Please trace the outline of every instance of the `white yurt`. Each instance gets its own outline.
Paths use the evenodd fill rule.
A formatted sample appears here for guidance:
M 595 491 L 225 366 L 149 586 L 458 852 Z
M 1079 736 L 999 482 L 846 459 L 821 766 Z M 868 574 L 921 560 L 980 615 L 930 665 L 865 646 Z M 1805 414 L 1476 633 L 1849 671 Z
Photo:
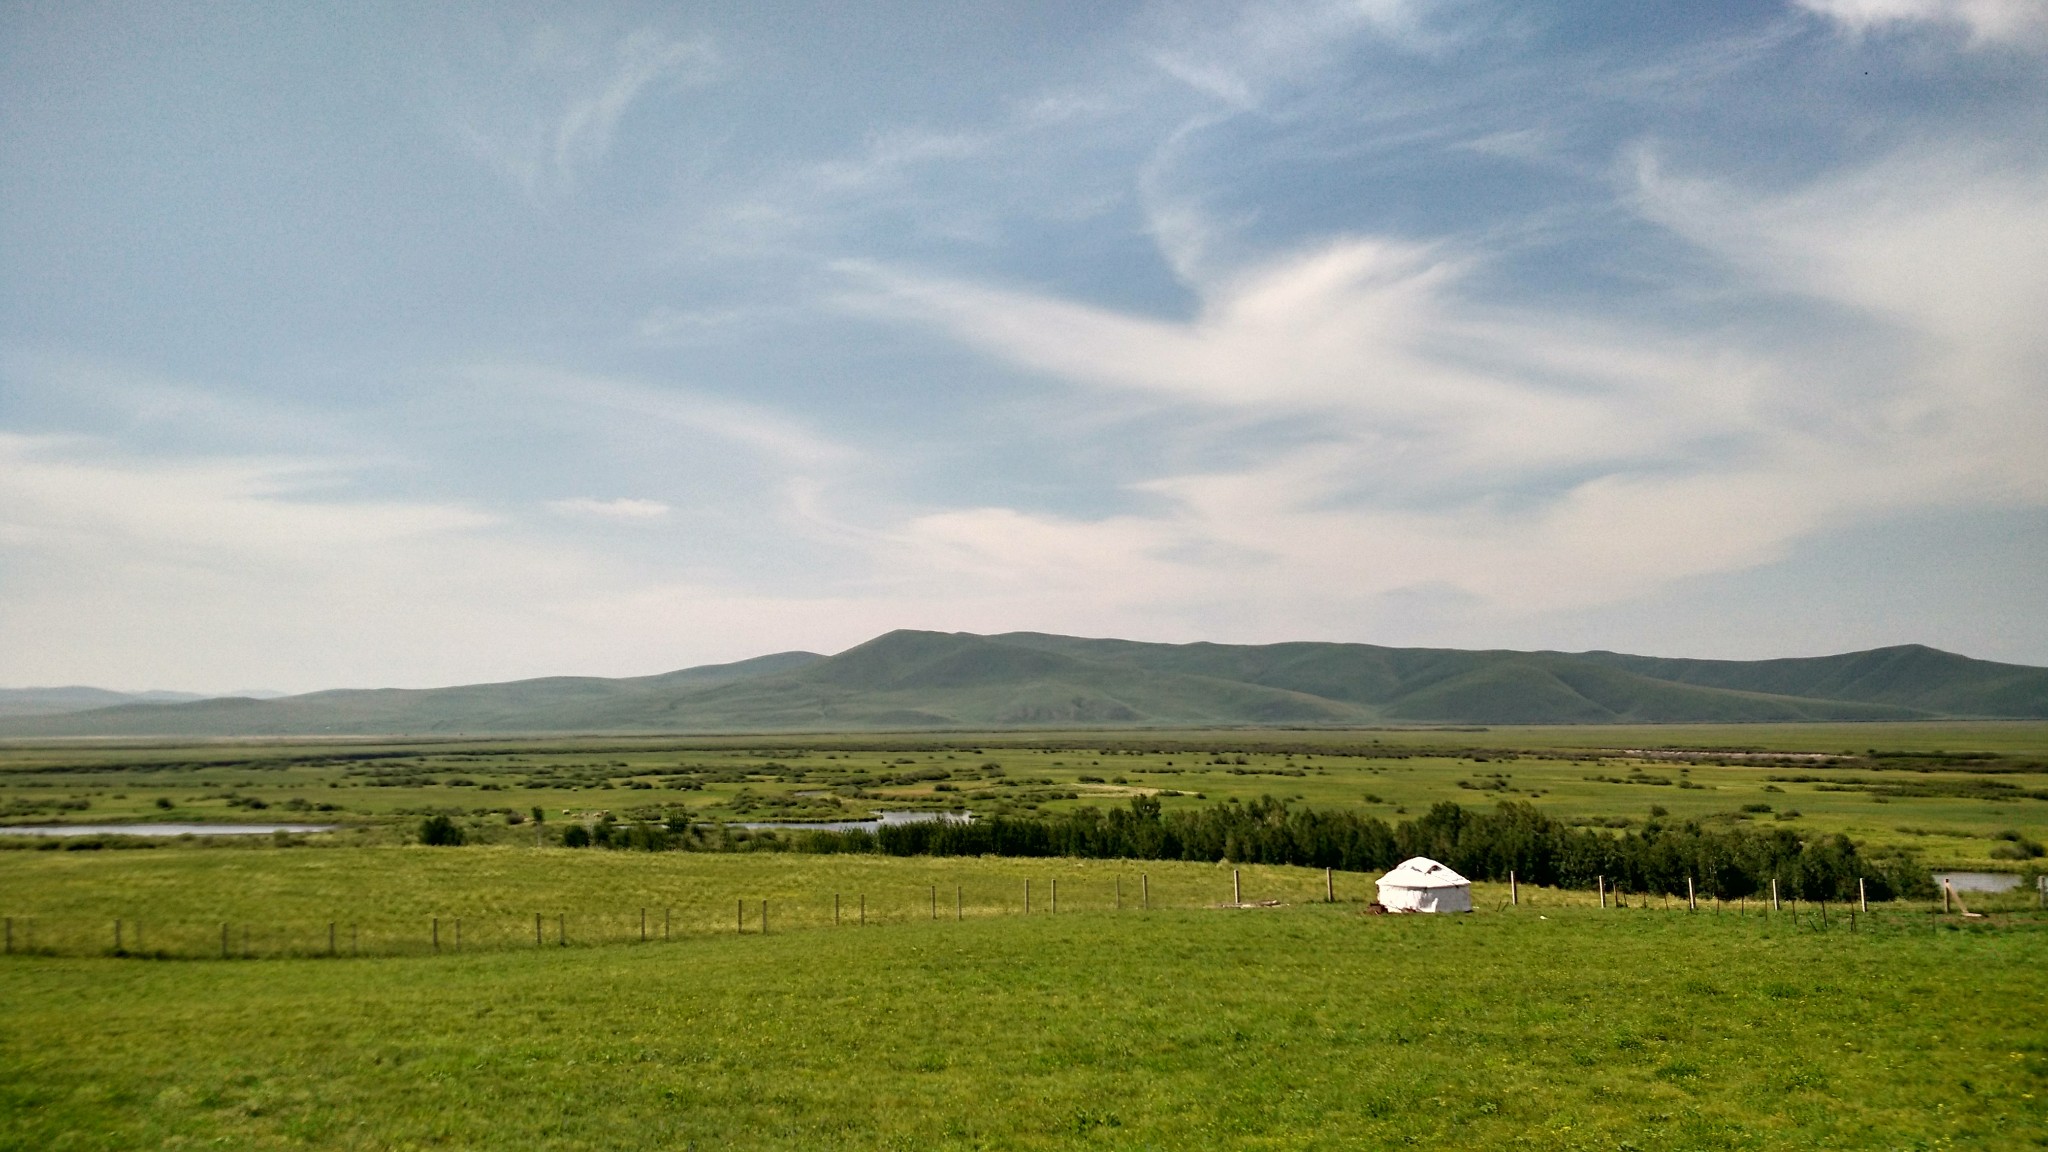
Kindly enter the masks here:
M 1469 881 L 1445 865 L 1425 857 L 1414 857 L 1403 862 L 1377 881 L 1379 903 L 1391 912 L 1469 912 L 1472 908 Z

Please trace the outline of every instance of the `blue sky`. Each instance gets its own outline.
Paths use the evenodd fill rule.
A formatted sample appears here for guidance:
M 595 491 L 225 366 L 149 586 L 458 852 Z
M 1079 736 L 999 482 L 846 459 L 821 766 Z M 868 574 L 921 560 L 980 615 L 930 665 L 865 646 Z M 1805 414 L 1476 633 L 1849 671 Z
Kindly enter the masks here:
M 1363 0 L 1342 4 L 135 5 L 0 3 L 0 683 L 223 689 L 438 684 L 559 673 L 630 675 L 796 647 L 832 652 L 895 626 L 1246 642 L 1310 639 L 1755 658 L 1920 641 L 1984 657 L 2048 665 L 2048 6 L 2033 0 L 1872 0 L 1667 4 Z

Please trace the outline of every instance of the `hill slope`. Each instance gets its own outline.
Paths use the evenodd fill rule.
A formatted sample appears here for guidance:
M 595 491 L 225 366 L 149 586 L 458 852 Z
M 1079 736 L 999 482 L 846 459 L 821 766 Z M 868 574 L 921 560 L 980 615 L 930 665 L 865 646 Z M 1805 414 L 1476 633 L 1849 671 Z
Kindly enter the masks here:
M 128 704 L 65 715 L 0 719 L 0 735 L 229 735 L 775 731 L 958 727 L 982 729 L 1088 726 L 1319 726 L 1391 723 L 1605 723 L 1830 721 L 1976 717 L 2048 718 L 2048 669 L 1984 662 L 1915 645 L 1815 658 L 1756 661 L 1677 660 L 1619 654 L 1418 649 L 1308 642 L 1267 645 L 1155 644 L 1021 632 L 994 636 L 897 630 L 831 657 L 794 652 L 634 679 L 552 678 L 425 690 L 338 690 L 265 701 L 234 699 L 151 705 Z

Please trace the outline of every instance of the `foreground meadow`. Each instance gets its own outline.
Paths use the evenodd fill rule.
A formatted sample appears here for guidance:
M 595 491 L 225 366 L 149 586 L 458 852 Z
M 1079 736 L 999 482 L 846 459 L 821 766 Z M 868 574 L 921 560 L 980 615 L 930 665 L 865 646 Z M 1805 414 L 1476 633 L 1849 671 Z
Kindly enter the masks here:
M 1547 891 L 1504 909 L 1489 890 L 1469 917 L 1362 917 L 1356 903 L 1319 904 L 1320 872 L 1246 869 L 1247 897 L 1280 894 L 1283 908 L 1190 907 L 1228 882 L 1228 870 L 1185 865 L 1179 907 L 1114 910 L 1111 865 L 1050 861 L 974 861 L 336 849 L 9 855 L 7 885 L 46 911 L 104 915 L 120 898 L 286 919 L 348 896 L 402 919 L 498 891 L 636 902 L 641 891 L 742 886 L 786 895 L 864 888 L 892 911 L 866 931 L 813 919 L 768 935 L 704 931 L 642 946 L 511 948 L 401 957 L 241 961 L 13 956 L 0 963 L 0 1145 L 25 1148 L 246 1147 L 791 1148 L 2040 1148 L 2048 1138 L 2048 925 L 2023 910 L 1967 922 L 1901 909 L 1820 930 L 1813 918 L 1593 908 Z M 938 866 L 995 891 L 1062 872 L 1063 912 L 930 919 L 927 898 Z

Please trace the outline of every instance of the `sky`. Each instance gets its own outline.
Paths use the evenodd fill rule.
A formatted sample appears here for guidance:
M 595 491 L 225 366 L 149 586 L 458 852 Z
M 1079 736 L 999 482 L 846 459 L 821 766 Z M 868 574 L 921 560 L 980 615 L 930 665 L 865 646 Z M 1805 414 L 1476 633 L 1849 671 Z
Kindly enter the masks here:
M 892 628 L 1052 632 L 1174 642 L 1311 640 L 1761 659 L 1919 642 L 1984 658 L 2048 666 L 2048 5 L 2035 0 L 1817 0 L 1666 4 L 1443 0 L 1251 3 L 300 4 L 0 2 L 0 683 L 214 691 L 448 684 L 555 674 L 634 675 L 791 649 L 835 652 Z

